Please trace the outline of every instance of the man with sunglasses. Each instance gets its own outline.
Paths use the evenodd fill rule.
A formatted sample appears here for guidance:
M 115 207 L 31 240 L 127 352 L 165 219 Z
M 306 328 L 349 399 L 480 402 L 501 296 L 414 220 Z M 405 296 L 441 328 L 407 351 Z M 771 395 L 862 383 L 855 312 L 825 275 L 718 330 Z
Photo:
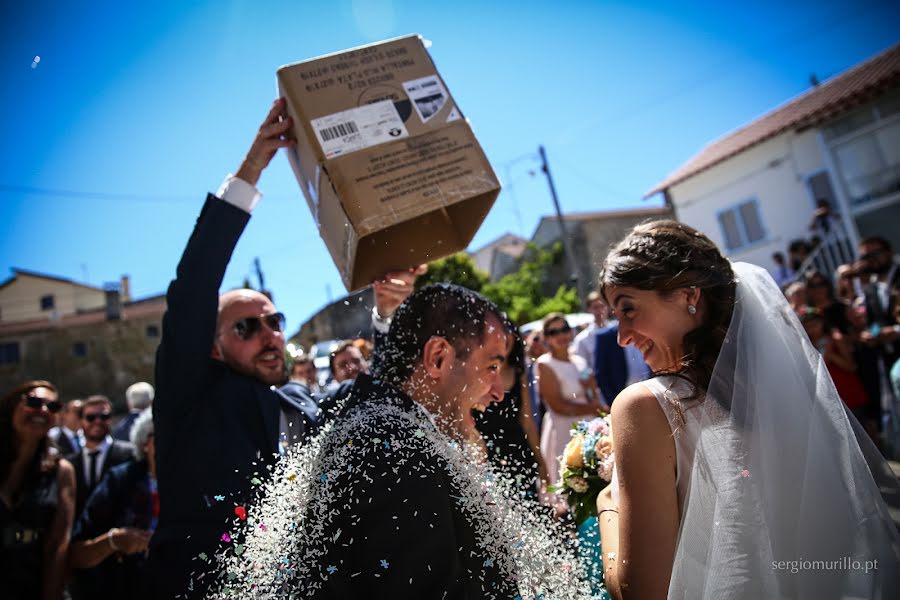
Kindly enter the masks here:
M 304 385 L 286 384 L 284 318 L 268 297 L 254 290 L 232 290 L 219 296 L 219 289 L 234 248 L 260 196 L 254 186 L 278 149 L 293 147 L 296 142 L 288 137 L 291 124 L 283 98 L 274 103 L 236 174 L 227 178 L 216 195 L 209 194 L 168 289 L 161 343 L 157 352 L 154 421 L 160 513 L 158 525 L 151 542 L 146 590 L 147 598 L 203 598 L 216 570 L 215 553 L 231 540 L 230 524 L 236 517 L 245 518 L 257 486 L 266 478 L 268 466 L 293 443 L 301 441 L 322 423 L 322 410 Z M 412 290 L 413 273 L 387 274 L 386 281 L 375 285 L 377 316 L 388 317 Z M 333 394 L 345 394 L 353 382 L 348 382 Z
M 83 444 L 82 421 L 82 413 L 83 401 L 80 399 L 72 399 L 66 402 L 60 416 L 59 425 L 51 429 L 48 435 L 57 446 L 64 456 L 75 453 L 80 451 Z
M 87 499 L 105 475 L 111 468 L 134 458 L 134 448 L 131 443 L 112 439 L 110 432 L 110 421 L 112 414 L 112 404 L 106 396 L 94 395 L 83 401 L 82 412 L 82 428 L 84 445 L 80 451 L 67 457 L 75 468 L 77 485 L 76 494 L 76 519 L 81 512 Z

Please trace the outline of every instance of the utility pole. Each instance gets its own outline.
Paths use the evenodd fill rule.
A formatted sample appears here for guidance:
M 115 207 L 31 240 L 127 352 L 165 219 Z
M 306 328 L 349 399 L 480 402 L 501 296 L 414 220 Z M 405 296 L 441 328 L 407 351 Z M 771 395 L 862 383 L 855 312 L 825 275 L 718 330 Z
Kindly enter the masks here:
M 571 243 L 562 214 L 555 187 L 546 157 L 546 153 L 543 145 L 539 145 L 539 152 L 542 163 L 541 167 L 547 178 L 558 221 L 566 259 L 571 270 L 570 279 L 572 284 L 574 284 L 580 302 L 584 303 L 583 283 L 578 274 L 578 269 Z

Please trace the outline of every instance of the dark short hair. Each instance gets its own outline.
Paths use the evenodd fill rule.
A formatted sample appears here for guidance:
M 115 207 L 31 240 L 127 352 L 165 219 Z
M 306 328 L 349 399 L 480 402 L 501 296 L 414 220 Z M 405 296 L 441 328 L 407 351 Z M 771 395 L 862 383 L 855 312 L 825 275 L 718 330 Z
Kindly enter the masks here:
M 354 348 L 356 347 L 351 340 L 344 340 L 337 345 L 329 354 L 329 368 L 334 375 L 334 363 L 336 355 L 341 353 L 352 347 Z
M 559 312 L 551 312 L 543 317 L 541 331 L 546 336 L 548 327 L 551 323 L 557 320 L 561 320 L 565 322 L 567 326 L 569 325 L 566 317 L 563 313 Z
M 112 404 L 108 397 L 103 395 L 97 394 L 86 397 L 83 402 L 82 411 L 82 416 L 84 411 L 84 410 L 90 406 L 104 404 L 112 407 Z
M 401 384 L 407 380 L 422 359 L 425 345 L 433 337 L 442 337 L 453 346 L 459 358 L 464 359 L 469 355 L 472 346 L 484 341 L 487 319 L 492 316 L 508 330 L 507 320 L 497 306 L 476 292 L 457 285 L 446 283 L 435 283 L 422 288 L 414 293 L 398 308 L 393 317 L 387 339 L 379 353 L 381 361 L 376 375 L 395 385 Z
M 827 290 L 828 296 L 831 300 L 835 299 L 835 295 L 833 283 L 829 277 L 820 271 L 814 269 L 810 269 L 803 274 L 802 280 L 808 289 L 811 287 L 811 283 L 815 280 L 820 279 L 824 282 L 824 286 Z
M 65 409 L 68 411 L 73 405 L 77 405 L 79 417 L 83 410 L 84 402 L 82 399 L 78 398 L 68 400 L 65 404 Z
M 860 240 L 859 246 L 866 245 L 877 245 L 889 252 L 893 252 L 892 247 L 890 242 L 886 238 L 879 236 L 870 236 Z

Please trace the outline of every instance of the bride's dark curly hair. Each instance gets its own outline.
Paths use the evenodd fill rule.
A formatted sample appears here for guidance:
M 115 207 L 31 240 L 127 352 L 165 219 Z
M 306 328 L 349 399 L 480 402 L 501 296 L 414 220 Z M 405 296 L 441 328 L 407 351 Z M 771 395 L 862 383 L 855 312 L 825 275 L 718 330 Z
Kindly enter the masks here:
M 710 239 L 690 226 L 671 220 L 660 220 L 639 224 L 611 250 L 604 262 L 599 275 L 600 290 L 605 299 L 609 286 L 630 287 L 643 290 L 654 290 L 666 298 L 680 288 L 695 287 L 701 289 L 700 304 L 704 320 L 700 326 L 686 334 L 683 341 L 685 355 L 676 369 L 654 375 L 676 375 L 685 379 L 693 385 L 694 393 L 687 400 L 700 398 L 708 387 L 713 370 L 733 314 L 736 289 L 735 276 L 730 263 Z

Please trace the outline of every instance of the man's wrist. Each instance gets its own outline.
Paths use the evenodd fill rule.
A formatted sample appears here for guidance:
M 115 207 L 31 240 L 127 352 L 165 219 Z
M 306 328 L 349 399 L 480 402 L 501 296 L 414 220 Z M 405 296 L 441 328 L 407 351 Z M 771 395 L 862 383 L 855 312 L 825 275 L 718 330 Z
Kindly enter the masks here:
M 384 316 L 379 313 L 377 305 L 372 309 L 372 322 L 374 329 L 380 333 L 387 333 L 389 329 L 391 321 L 391 316 Z
M 258 182 L 262 171 L 245 160 L 241 164 L 238 170 L 234 175 L 255 187 Z
M 253 209 L 261 198 L 259 191 L 255 188 L 254 184 L 239 175 L 233 175 L 229 174 L 225 179 L 217 192 L 216 196 L 226 202 L 251 214 Z
M 114 532 L 118 530 L 114 528 L 107 531 L 107 540 L 109 545 L 114 552 L 120 551 L 120 548 L 116 544 L 114 540 Z

